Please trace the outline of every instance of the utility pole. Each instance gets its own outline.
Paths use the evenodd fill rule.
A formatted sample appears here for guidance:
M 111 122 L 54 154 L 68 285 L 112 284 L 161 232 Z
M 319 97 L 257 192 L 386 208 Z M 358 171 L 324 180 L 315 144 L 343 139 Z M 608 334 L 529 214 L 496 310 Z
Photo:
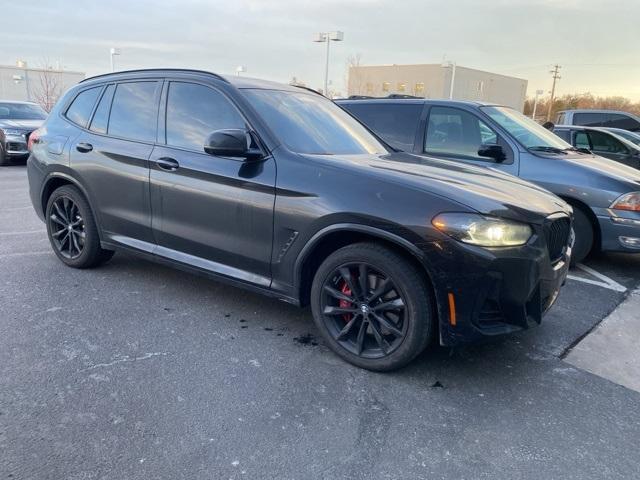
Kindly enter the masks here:
M 550 98 L 548 108 L 547 116 L 546 120 L 550 122 L 553 104 L 555 93 L 556 84 L 557 80 L 561 79 L 560 74 L 559 76 L 559 71 L 561 67 L 560 65 L 556 64 L 553 69 L 548 73 L 551 73 L 553 80 Z

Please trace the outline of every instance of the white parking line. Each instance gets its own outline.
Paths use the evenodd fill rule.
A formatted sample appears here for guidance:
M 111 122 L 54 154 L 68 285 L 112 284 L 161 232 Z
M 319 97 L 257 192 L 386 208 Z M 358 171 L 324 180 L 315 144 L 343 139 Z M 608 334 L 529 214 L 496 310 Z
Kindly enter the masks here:
M 15 232 L 0 232 L 0 236 L 14 236 L 25 235 L 41 233 L 46 233 L 46 230 L 42 229 L 38 229 L 40 230 L 21 231 Z
M 599 286 L 603 288 L 622 293 L 626 292 L 627 288 L 614 280 L 587 266 L 582 264 L 579 264 L 575 267 L 599 279 L 600 281 L 569 274 L 566 278 L 573 280 L 593 285 Z
M 46 250 L 46 251 L 24 252 L 18 253 L 0 254 L 0 259 L 11 258 L 15 257 L 32 256 L 49 254 L 53 253 L 52 250 Z
M 34 208 L 30 205 L 27 206 L 6 208 L 2 210 L 5 212 L 9 211 L 15 211 L 31 209 Z

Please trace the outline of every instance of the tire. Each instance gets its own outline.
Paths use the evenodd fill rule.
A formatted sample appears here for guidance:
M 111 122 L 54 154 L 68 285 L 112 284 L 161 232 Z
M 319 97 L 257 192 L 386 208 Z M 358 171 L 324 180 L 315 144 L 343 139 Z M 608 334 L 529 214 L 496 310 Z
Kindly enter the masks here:
M 594 239 L 595 239 L 593 226 L 587 214 L 579 207 L 574 207 L 574 224 L 575 240 L 572 253 L 571 266 L 574 266 L 584 260 L 591 252 L 594 246 Z
M 374 243 L 359 243 L 344 247 L 331 254 L 319 267 L 314 277 L 311 290 L 311 304 L 314 321 L 330 348 L 339 356 L 348 362 L 362 368 L 374 371 L 389 371 L 403 367 L 410 362 L 426 348 L 432 338 L 434 327 L 434 311 L 429 288 L 423 275 L 416 266 L 394 251 Z M 361 277 L 366 279 L 364 285 L 360 281 Z
M 0 146 L 0 166 L 6 166 L 10 165 L 10 160 L 8 156 L 6 154 L 1 144 Z
M 95 267 L 107 261 L 113 256 L 114 252 L 101 248 L 99 234 L 93 214 L 88 202 L 82 194 L 75 186 L 65 185 L 55 190 L 48 200 L 46 210 L 46 222 L 48 238 L 55 253 L 64 264 L 70 267 L 82 269 Z

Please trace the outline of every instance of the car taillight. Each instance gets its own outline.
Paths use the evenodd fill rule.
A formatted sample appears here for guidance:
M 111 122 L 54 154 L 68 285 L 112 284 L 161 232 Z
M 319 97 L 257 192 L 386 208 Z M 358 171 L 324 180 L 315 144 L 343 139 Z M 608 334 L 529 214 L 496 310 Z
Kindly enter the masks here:
M 29 136 L 28 141 L 28 149 L 31 153 L 34 142 L 35 144 L 39 139 L 41 134 L 42 134 L 44 129 L 40 128 L 31 133 Z
M 610 208 L 618 210 L 623 210 L 640 212 L 640 192 L 630 192 L 632 193 L 625 194 L 618 198 L 610 207 Z

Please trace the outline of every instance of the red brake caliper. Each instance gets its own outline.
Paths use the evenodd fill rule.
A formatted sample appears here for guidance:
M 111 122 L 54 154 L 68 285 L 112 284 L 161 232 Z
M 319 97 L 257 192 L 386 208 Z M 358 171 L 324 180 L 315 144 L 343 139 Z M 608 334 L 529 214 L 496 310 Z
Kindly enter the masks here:
M 353 294 L 352 293 L 346 282 L 344 282 L 341 288 L 341 292 L 346 295 L 350 296 Z M 342 308 L 352 308 L 352 303 L 346 300 L 340 300 L 339 303 L 339 307 Z M 348 313 L 343 314 L 343 316 L 344 322 L 348 322 L 351 320 L 352 314 Z

